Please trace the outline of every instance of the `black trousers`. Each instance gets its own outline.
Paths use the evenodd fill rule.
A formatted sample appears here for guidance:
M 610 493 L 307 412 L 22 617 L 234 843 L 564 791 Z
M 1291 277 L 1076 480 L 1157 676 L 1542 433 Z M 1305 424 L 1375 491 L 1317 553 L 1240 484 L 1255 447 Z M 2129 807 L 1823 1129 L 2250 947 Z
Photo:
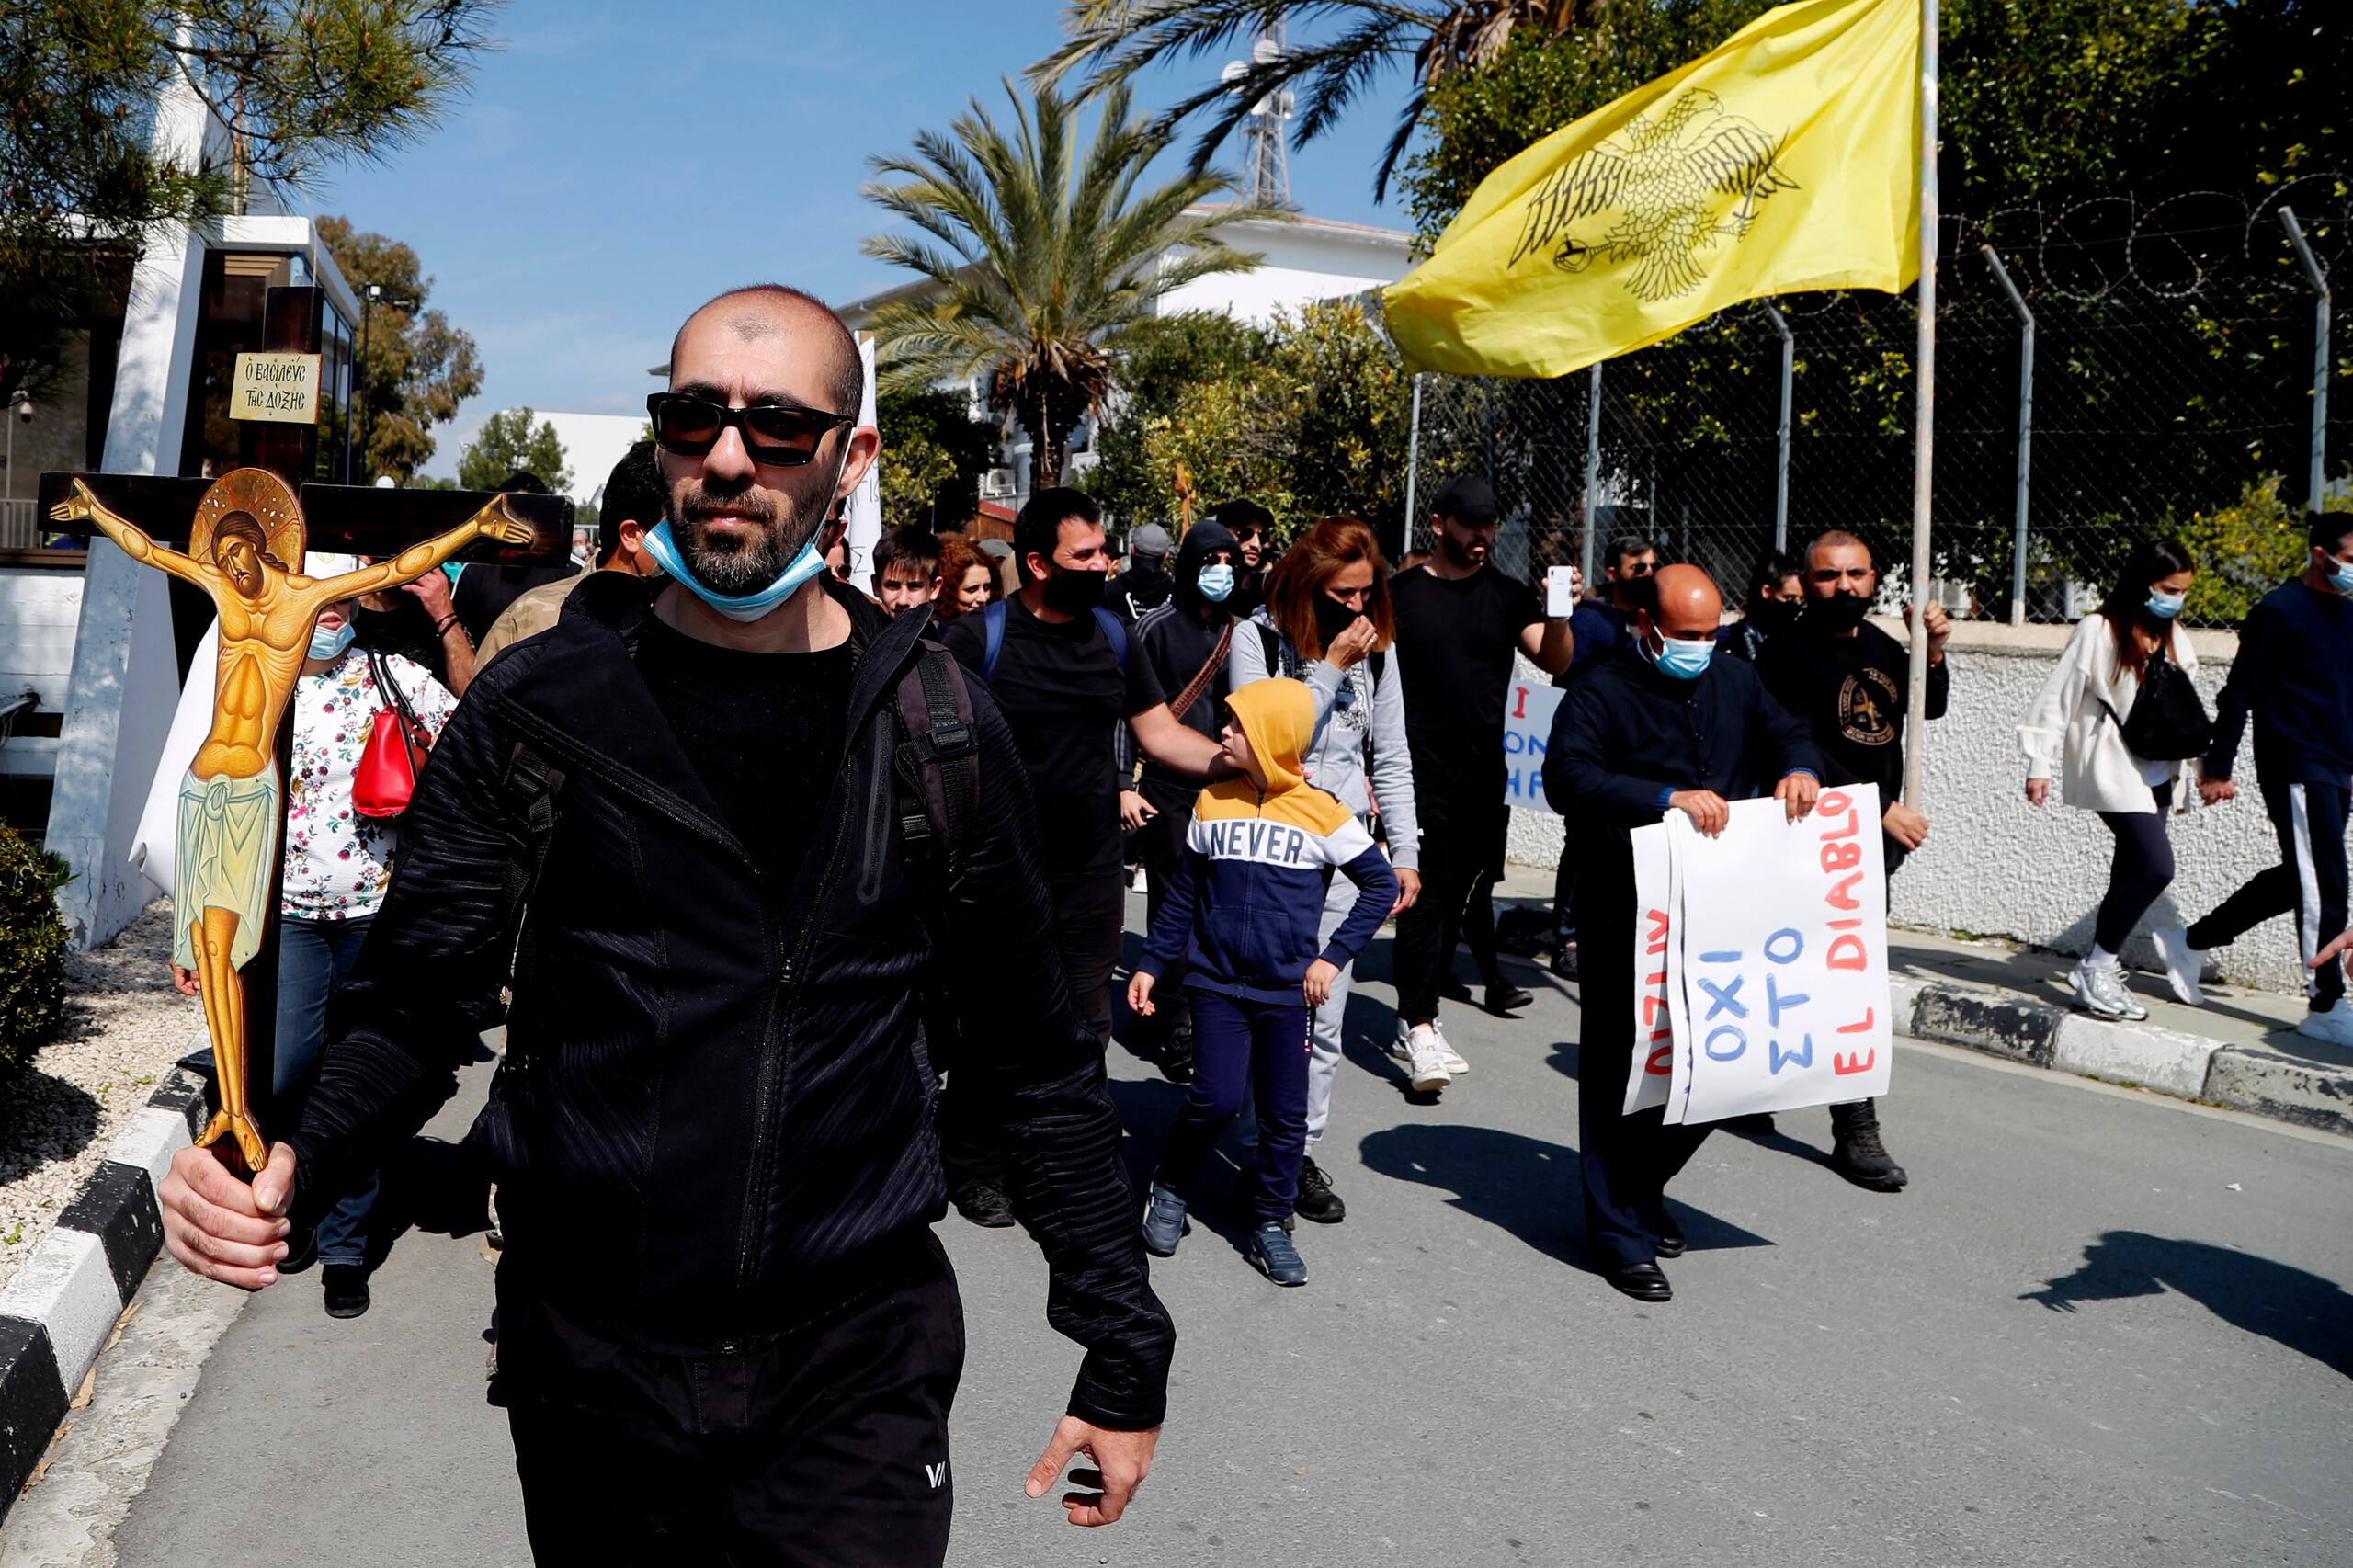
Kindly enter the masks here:
M 2275 784 L 2266 781 L 2261 792 L 2280 846 L 2281 863 L 2259 872 L 2213 911 L 2188 929 L 2189 946 L 2205 951 L 2230 942 L 2265 920 L 2283 913 L 2295 913 L 2302 957 L 2308 963 L 2320 946 L 2347 928 L 2347 865 L 2345 846 L 2348 805 L 2348 789 L 2332 784 Z M 2318 970 L 2307 970 L 2306 989 L 2313 1009 L 2325 1009 L 2346 994 L 2342 965 L 2333 962 Z
M 544 1565 L 613 1562 L 729 1564 L 740 1568 L 904 1568 L 944 1562 L 953 1511 L 947 1424 L 966 1352 L 960 1297 L 946 1256 L 926 1229 L 890 1247 L 894 1264 L 853 1295 L 787 1331 L 703 1357 L 654 1354 L 563 1314 L 531 1293 L 523 1270 L 500 1268 L 501 1372 L 534 1561 Z
M 2095 918 L 2095 945 L 2111 954 L 2118 954 L 2138 922 L 2175 877 L 2176 862 L 2165 826 L 2173 791 L 2171 783 L 2153 787 L 2154 812 L 2098 812 L 2115 838 L 2109 886 Z
M 1654 1261 L 1665 1214 L 1664 1191 L 1712 1131 L 1712 1124 L 1668 1125 L 1662 1107 L 1623 1115 L 1624 1095 L 1632 1065 L 1635 1017 L 1631 978 L 1634 956 L 1631 888 L 1605 909 L 1593 897 L 1590 867 L 1578 883 L 1582 1020 L 1578 1067 L 1579 1160 L 1587 1241 L 1598 1266 L 1608 1267 Z
M 1392 957 L 1399 1017 L 1411 1025 L 1437 1017 L 1441 981 L 1451 967 L 1465 908 L 1475 889 L 1482 896 L 1495 879 L 1506 819 L 1500 784 L 1491 794 L 1467 798 L 1469 791 L 1458 786 L 1452 799 L 1436 790 L 1424 796 L 1417 772 L 1415 806 L 1422 835 L 1419 849 L 1422 892 L 1414 905 L 1398 917 Z
M 1051 881 L 1051 893 L 1056 915 L 1058 944 L 1074 1006 L 1102 1046 L 1108 1046 L 1111 1019 L 1110 980 L 1120 952 L 1125 893 L 1123 867 L 1115 864 L 1101 870 Z M 951 1195 L 976 1186 L 1003 1187 L 1005 1156 L 1001 1130 L 991 1109 L 968 1091 L 960 1093 L 956 1073 L 950 1071 L 938 1107 L 938 1124 L 946 1177 Z

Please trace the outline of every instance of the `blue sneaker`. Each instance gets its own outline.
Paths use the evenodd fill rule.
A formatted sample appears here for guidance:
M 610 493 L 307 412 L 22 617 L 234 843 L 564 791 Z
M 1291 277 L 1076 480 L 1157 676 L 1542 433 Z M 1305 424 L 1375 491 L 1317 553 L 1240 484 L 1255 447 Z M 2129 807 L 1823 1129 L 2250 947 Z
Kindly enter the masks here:
M 1249 1258 L 1273 1283 L 1287 1287 L 1303 1286 L 1307 1281 L 1307 1267 L 1290 1235 L 1279 1221 L 1261 1224 L 1253 1233 L 1249 1248 Z
M 1154 1182 L 1142 1228 L 1146 1250 L 1157 1257 L 1173 1256 L 1182 1236 L 1189 1232 L 1186 1199 Z

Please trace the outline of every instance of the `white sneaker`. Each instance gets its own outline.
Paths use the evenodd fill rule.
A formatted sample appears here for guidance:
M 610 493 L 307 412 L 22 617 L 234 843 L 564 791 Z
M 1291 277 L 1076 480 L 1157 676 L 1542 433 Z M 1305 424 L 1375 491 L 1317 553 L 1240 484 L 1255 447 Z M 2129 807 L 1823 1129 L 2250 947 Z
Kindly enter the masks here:
M 1401 1042 L 1412 1087 L 1417 1091 L 1435 1092 L 1442 1089 L 1451 1082 L 1451 1075 L 1444 1062 L 1438 1044 L 1439 1038 L 1432 1025 L 1419 1025 L 1412 1028 Z
M 2297 1032 L 2301 1035 L 2342 1047 L 2353 1048 L 2353 1006 L 2341 996 L 2326 1009 L 2308 1012 L 2297 1027 Z
M 1434 1018 L 1430 1026 L 1431 1031 L 1435 1037 L 1440 1060 L 1450 1076 L 1459 1077 L 1468 1074 L 1470 1065 L 1452 1046 L 1443 1033 L 1440 1021 Z
M 2132 1021 L 2147 1018 L 2147 1010 L 2135 1000 L 2127 986 L 2120 964 L 2095 965 L 2088 957 L 2069 972 L 2069 982 L 2086 1008 L 2098 1017 Z
M 2158 926 L 2153 932 L 2168 984 L 2179 1001 L 2199 1007 L 2204 1001 L 2200 981 L 2204 954 L 2188 944 L 2186 926 Z

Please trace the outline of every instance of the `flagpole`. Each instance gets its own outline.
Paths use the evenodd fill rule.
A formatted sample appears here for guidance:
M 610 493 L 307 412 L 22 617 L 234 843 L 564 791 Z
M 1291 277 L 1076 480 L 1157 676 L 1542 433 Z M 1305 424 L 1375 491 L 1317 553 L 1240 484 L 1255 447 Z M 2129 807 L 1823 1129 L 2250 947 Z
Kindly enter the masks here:
M 1924 624 L 1931 584 L 1930 525 L 1932 502 L 1936 268 L 1938 246 L 1938 182 L 1937 177 L 1938 0 L 1921 0 L 1919 256 L 1918 265 L 1915 472 L 1911 594 L 1915 608 L 1910 639 L 1906 714 L 1904 800 L 1915 812 L 1923 807 L 1924 742 L 1928 657 Z

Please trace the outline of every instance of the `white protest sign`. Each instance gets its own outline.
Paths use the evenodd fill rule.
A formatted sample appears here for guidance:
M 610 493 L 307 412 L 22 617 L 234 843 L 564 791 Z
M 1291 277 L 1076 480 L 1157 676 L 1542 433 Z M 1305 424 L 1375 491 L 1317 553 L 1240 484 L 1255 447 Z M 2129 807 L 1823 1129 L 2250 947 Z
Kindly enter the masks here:
M 1504 744 L 1506 766 L 1506 803 L 1543 812 L 1552 811 L 1544 797 L 1541 775 L 1545 752 L 1562 691 L 1550 686 L 1515 679 L 1506 695 Z
M 1636 1000 L 1633 1053 L 1623 1108 L 1623 1114 L 1666 1104 L 1674 1052 L 1668 965 L 1674 933 L 1671 854 L 1667 827 L 1662 823 L 1631 833 L 1636 893 L 1633 978 Z
M 1668 829 L 1676 892 L 1670 984 L 1677 1026 L 1666 1120 L 1688 1124 L 1881 1096 L 1888 1089 L 1892 1055 L 1885 917 L 1885 879 L 1877 789 L 1867 785 L 1824 791 L 1813 814 L 1792 824 L 1778 800 L 1734 802 L 1725 833 L 1713 840 L 1698 834 L 1682 813 L 1669 813 Z

